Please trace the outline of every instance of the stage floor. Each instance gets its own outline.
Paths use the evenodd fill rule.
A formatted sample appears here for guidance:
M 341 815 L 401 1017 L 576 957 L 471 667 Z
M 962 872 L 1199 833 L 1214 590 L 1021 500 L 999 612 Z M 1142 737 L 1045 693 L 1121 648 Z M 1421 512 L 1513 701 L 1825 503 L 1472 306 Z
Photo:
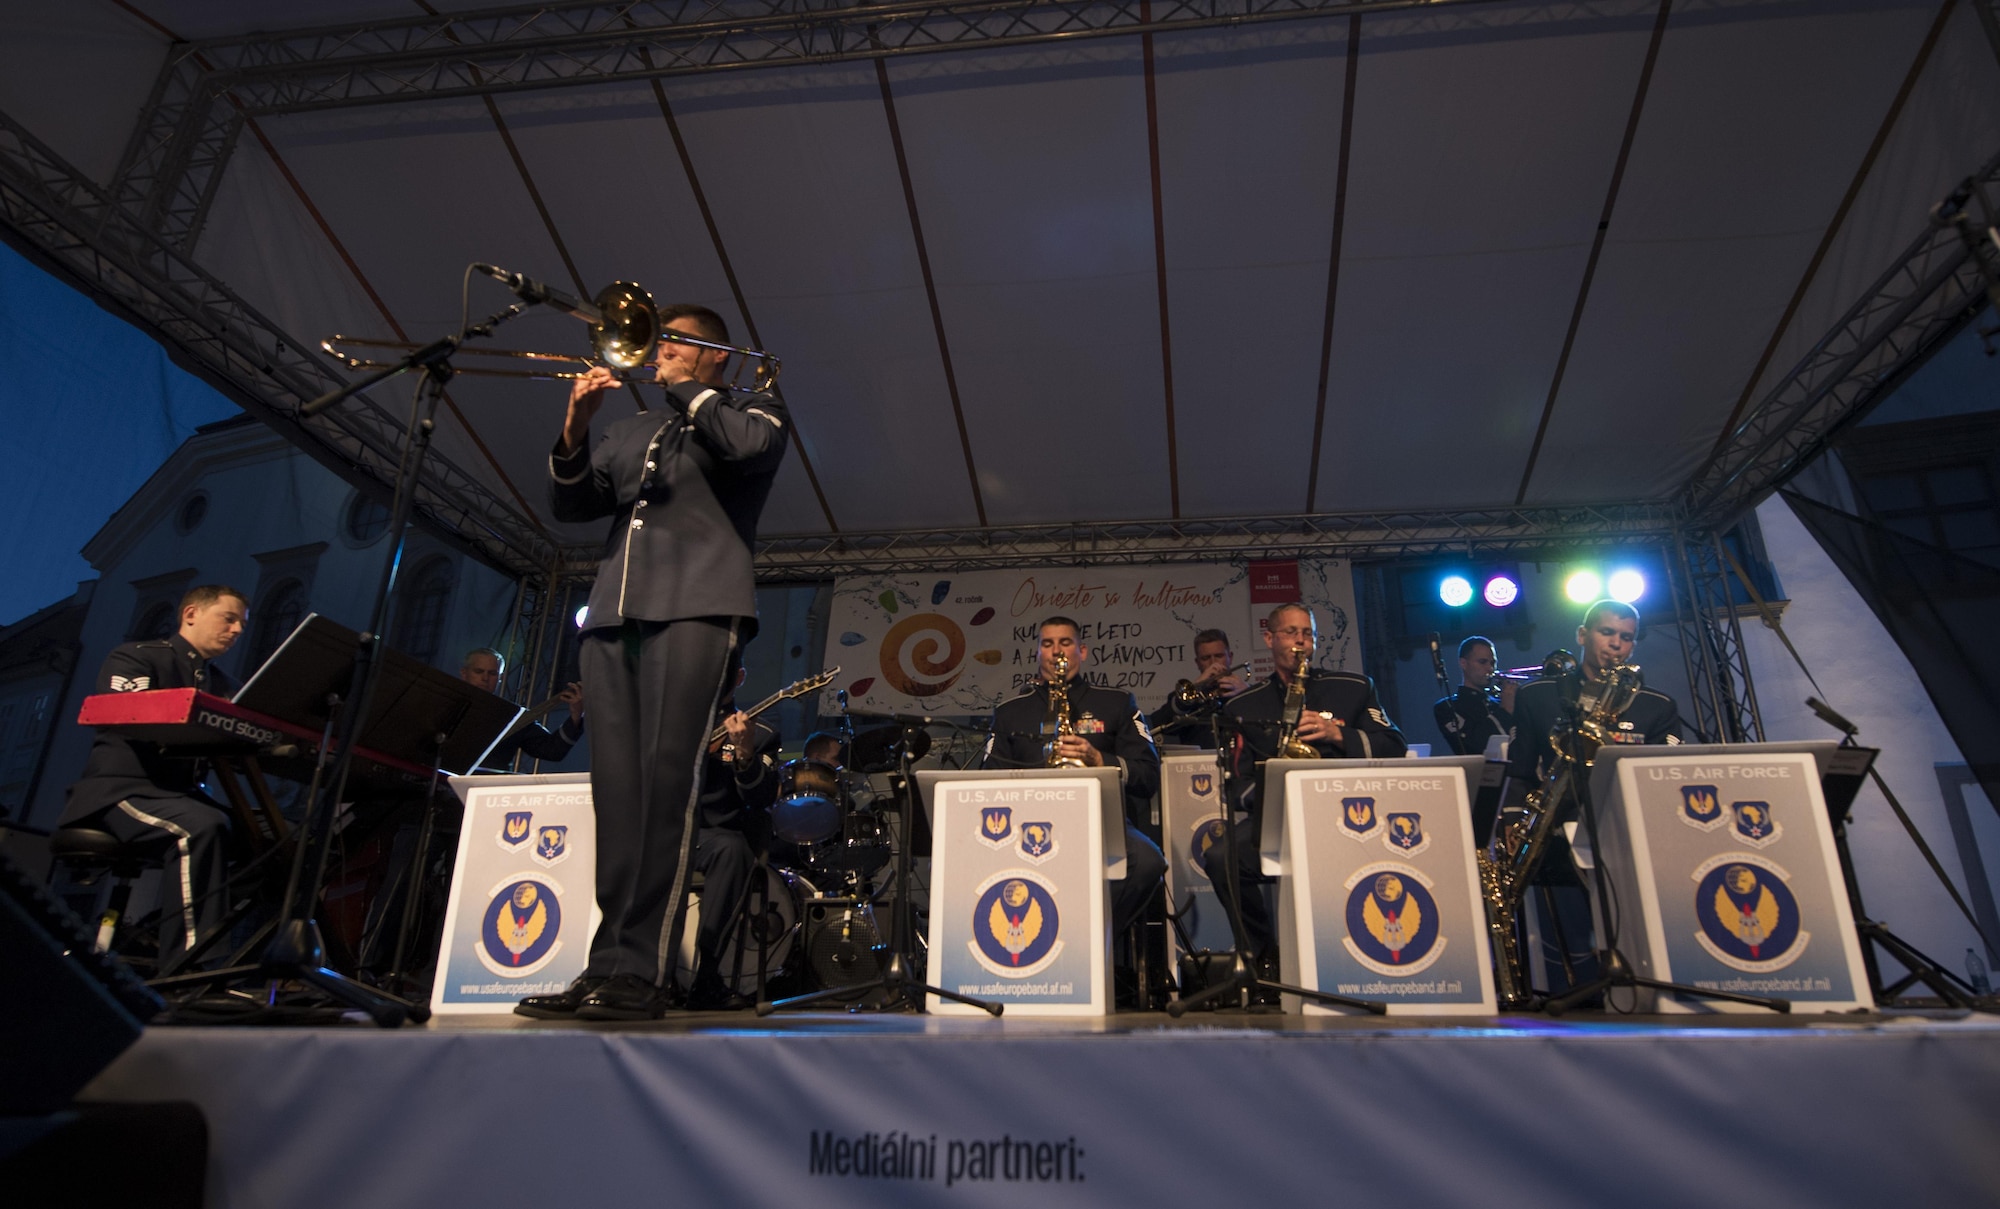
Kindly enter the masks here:
M 2000 1204 L 2000 1020 L 1857 1016 L 1370 1018 L 1238 1013 L 995 1019 L 825 1012 L 775 1015 L 683 1014 L 657 1023 L 601 1025 L 494 1016 L 444 1018 L 418 1028 L 155 1027 L 86 1091 L 87 1100 L 195 1100 L 212 1123 L 211 1203 L 217 1206 L 568 1206 L 617 1197 L 613 1203 L 856 1205 L 1183 1204 L 1281 1196 L 1394 1205 L 1758 1205 Z

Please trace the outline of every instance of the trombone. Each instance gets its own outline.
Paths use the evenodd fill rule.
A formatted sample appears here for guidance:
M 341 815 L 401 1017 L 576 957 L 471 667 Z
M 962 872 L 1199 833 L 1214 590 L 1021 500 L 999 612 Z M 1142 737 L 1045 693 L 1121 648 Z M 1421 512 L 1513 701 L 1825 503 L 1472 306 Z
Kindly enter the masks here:
M 455 351 L 454 359 L 470 355 L 526 362 L 514 365 L 453 365 L 456 373 L 533 380 L 574 381 L 600 365 L 610 368 L 621 382 L 653 382 L 651 361 L 659 343 L 670 342 L 726 353 L 736 358 L 736 367 L 727 384 L 737 390 L 745 366 L 755 364 L 750 390 L 768 393 L 775 385 L 781 369 L 781 359 L 767 351 L 731 345 L 664 328 L 650 293 L 632 282 L 618 281 L 604 288 L 592 302 L 598 319 L 590 324 L 592 356 L 463 346 Z M 387 368 L 397 363 L 360 350 L 406 353 L 419 347 L 416 343 L 335 334 L 319 342 L 322 349 L 352 370 Z

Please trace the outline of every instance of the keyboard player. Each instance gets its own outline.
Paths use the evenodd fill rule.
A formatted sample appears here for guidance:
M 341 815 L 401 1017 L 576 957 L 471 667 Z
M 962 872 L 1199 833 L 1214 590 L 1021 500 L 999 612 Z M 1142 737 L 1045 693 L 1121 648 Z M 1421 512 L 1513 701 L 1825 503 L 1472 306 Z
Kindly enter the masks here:
M 221 921 L 228 905 L 224 896 L 212 893 L 225 880 L 229 813 L 202 792 L 205 764 L 201 759 L 168 755 L 157 744 L 100 727 L 81 778 L 71 786 L 60 825 L 92 827 L 109 832 L 125 843 L 158 842 L 167 854 L 162 883 L 163 926 L 160 947 L 162 965 L 192 947 Z M 97 675 L 97 694 L 191 688 L 226 697 L 235 686 L 211 663 L 231 649 L 243 631 L 249 603 L 241 590 L 210 583 L 193 588 L 182 598 L 178 632 L 166 638 L 126 643 L 111 650 Z

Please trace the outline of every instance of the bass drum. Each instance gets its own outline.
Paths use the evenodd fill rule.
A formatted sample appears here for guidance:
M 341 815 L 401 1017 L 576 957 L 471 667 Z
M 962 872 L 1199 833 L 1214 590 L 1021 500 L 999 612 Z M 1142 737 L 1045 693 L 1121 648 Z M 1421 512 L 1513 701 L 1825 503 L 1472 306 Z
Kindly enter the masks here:
M 738 994 L 758 994 L 759 952 L 762 947 L 766 980 L 775 979 L 790 960 L 797 935 L 801 901 L 816 892 L 800 880 L 764 865 L 761 899 L 755 872 L 736 921 L 722 939 L 719 972 L 725 985 Z M 676 981 L 683 989 L 692 985 L 696 955 L 696 939 L 700 924 L 701 894 L 690 894 L 675 972 Z
M 795 759 L 782 766 L 777 796 L 770 810 L 772 832 L 776 839 L 786 844 L 808 846 L 840 836 L 844 817 L 848 808 L 846 793 L 839 768 L 819 760 Z

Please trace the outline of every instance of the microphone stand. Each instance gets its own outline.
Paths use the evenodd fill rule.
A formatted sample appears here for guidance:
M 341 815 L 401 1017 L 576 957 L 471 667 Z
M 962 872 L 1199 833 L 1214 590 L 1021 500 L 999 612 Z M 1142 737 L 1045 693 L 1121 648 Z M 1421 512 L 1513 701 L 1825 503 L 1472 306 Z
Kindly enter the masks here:
M 762 1018 L 777 1010 L 808 1006 L 832 998 L 849 998 L 879 989 L 886 993 L 877 1010 L 925 1011 L 925 994 L 980 1008 L 998 1018 L 1006 1006 L 924 983 L 915 970 L 912 892 L 912 842 L 916 789 L 914 777 L 913 741 L 923 730 L 915 720 L 905 720 L 898 745 L 900 839 L 896 856 L 897 895 L 892 912 L 891 943 L 872 948 L 881 972 L 880 977 L 865 983 L 835 987 L 773 1002 L 759 1001 L 754 1013 Z M 859 1003 L 847 1010 L 858 1011 Z
M 395 1028 L 407 1021 L 423 1022 L 430 1017 L 430 1007 L 370 988 L 326 967 L 322 932 L 313 917 L 329 863 L 334 817 L 345 792 L 356 746 L 372 705 L 392 597 L 405 546 L 419 470 L 434 432 L 436 409 L 453 371 L 449 359 L 467 339 L 488 336 L 497 325 L 525 312 L 530 303 L 517 302 L 456 334 L 418 348 L 394 364 L 305 404 L 300 414 L 313 416 L 370 386 L 407 371 L 422 371 L 394 483 L 389 542 L 373 603 L 370 625 L 357 646 L 353 674 L 332 731 L 336 748 L 325 789 L 311 805 L 296 850 L 279 924 L 261 962 L 271 1000 L 281 979 L 302 981 L 344 1005 L 363 1011 L 380 1027 Z
M 1234 996 L 1239 1003 L 1254 1003 L 1255 991 L 1270 990 L 1333 1006 L 1346 1007 L 1377 1015 L 1386 1015 L 1385 1004 L 1264 979 L 1257 973 L 1241 913 L 1241 886 L 1238 862 L 1238 829 L 1234 804 L 1229 800 L 1224 741 L 1225 717 L 1218 702 L 1206 706 L 1216 747 L 1217 776 L 1225 809 L 1224 845 L 1225 849 L 1227 894 L 1221 896 L 1232 931 L 1233 954 L 1228 976 L 1194 995 L 1170 1001 L 1165 1009 L 1170 1017 L 1178 1018 L 1193 1009 L 1226 996 Z M 1240 735 L 1242 727 L 1231 720 L 1228 727 Z M 1272 809 L 1272 803 L 1261 802 L 1261 809 Z

